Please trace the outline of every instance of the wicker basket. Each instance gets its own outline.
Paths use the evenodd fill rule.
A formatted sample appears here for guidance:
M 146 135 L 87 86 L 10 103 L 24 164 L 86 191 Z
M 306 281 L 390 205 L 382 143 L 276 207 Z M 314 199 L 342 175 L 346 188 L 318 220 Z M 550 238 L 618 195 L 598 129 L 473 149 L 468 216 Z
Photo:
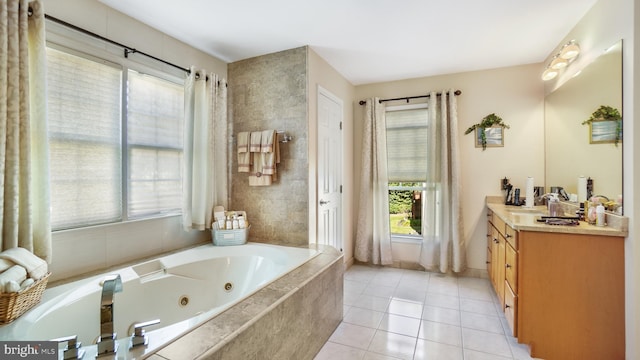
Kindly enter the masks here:
M 18 292 L 10 293 L 0 293 L 0 324 L 6 324 L 11 322 L 39 303 L 41 299 L 51 273 L 49 271 L 45 276 L 40 279 L 30 286 Z

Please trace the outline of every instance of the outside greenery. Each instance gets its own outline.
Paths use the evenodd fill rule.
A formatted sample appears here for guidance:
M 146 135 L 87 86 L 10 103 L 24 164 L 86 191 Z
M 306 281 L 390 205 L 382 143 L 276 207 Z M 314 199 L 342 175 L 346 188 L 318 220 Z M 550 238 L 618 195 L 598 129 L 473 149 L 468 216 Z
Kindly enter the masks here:
M 415 190 L 389 190 L 390 230 L 392 234 L 402 234 L 419 235 L 421 232 L 421 220 L 419 214 L 415 214 L 416 219 L 413 219 L 414 201 L 418 201 L 418 208 L 420 199 L 414 200 L 414 194 Z M 404 183 L 392 182 L 388 184 L 391 187 L 398 186 L 409 187 L 422 186 L 422 183 Z

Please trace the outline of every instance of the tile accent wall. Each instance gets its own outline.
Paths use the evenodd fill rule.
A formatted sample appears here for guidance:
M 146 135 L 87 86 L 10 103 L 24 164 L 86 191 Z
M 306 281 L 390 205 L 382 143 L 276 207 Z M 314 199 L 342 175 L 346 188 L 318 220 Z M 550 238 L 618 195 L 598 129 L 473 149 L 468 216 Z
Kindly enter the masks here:
M 307 46 L 234 62 L 228 65 L 228 104 L 230 127 L 230 132 L 233 136 L 230 147 L 230 206 L 230 210 L 244 210 L 251 225 L 249 241 L 295 245 L 308 245 L 308 168 L 307 59 L 308 55 Z M 255 131 L 267 129 L 283 130 L 293 137 L 293 141 L 280 145 L 281 161 L 278 167 L 278 180 L 270 186 L 255 187 L 249 186 L 248 173 L 237 173 L 236 134 L 243 131 Z

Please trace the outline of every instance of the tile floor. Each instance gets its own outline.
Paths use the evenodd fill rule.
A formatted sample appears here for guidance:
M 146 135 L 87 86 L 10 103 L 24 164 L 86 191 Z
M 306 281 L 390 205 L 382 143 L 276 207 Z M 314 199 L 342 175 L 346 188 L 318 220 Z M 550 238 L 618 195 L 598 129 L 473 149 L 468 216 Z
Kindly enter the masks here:
M 509 334 L 508 326 L 499 305 L 498 300 L 487 279 L 461 277 L 392 268 L 382 268 L 354 265 L 344 273 L 344 317 L 341 323 L 315 358 L 315 360 L 332 360 L 345 359 L 372 360 L 395 359 L 479 360 L 530 359 L 528 349 Z

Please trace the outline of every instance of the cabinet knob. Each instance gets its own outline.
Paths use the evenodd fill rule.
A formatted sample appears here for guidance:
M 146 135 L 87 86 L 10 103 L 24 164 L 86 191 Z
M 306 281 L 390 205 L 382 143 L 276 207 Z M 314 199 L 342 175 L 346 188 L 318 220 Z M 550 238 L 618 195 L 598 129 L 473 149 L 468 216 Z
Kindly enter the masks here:
M 512 236 L 513 235 L 507 234 L 506 233 L 506 238 L 511 238 Z
M 511 307 L 510 305 L 506 304 L 505 305 L 505 309 L 507 309 Z
M 496 238 L 493 239 L 494 243 L 499 243 L 498 239 Z
M 507 268 L 511 268 L 511 265 L 507 263 L 506 265 L 505 263 L 505 267 Z
M 486 264 L 490 264 L 491 262 L 490 261 L 486 261 Z

